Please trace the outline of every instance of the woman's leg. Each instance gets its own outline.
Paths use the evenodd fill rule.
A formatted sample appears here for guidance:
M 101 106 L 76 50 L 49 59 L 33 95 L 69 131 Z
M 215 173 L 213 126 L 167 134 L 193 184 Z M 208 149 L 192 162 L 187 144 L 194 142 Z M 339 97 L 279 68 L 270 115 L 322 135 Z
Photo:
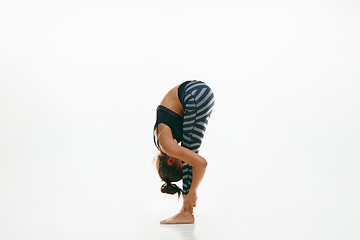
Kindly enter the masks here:
M 215 102 L 214 95 L 211 89 L 205 83 L 198 81 L 193 81 L 185 86 L 184 103 L 185 107 L 184 110 L 183 133 L 183 140 L 181 145 L 197 153 L 198 153 L 202 142 L 208 121 L 212 112 L 213 107 Z M 190 190 L 192 179 L 192 168 L 190 164 L 183 162 L 183 194 L 187 194 Z

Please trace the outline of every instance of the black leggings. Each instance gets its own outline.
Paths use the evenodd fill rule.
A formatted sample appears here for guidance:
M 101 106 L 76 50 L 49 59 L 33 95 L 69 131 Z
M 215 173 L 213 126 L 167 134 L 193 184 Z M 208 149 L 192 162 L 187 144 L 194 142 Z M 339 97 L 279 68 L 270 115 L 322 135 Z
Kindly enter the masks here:
M 212 112 L 213 107 L 215 102 L 214 95 L 212 91 L 209 86 L 204 83 L 200 81 L 193 80 L 185 86 L 184 91 L 184 107 L 183 130 L 183 139 L 181 145 L 182 146 L 191 150 L 196 153 L 198 153 L 202 142 L 208 121 Z M 183 162 L 183 194 L 188 194 L 191 186 L 192 178 L 192 168 L 190 164 Z

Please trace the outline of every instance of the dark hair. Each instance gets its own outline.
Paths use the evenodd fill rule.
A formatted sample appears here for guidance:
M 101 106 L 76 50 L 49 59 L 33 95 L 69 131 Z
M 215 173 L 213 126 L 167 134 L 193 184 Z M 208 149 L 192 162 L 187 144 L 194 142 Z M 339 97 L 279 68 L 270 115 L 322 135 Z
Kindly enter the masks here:
M 160 152 L 156 160 L 156 167 L 160 178 L 165 182 L 161 187 L 160 191 L 163 193 L 169 194 L 173 195 L 173 194 L 177 193 L 179 198 L 182 192 L 182 189 L 177 186 L 176 184 L 172 184 L 171 182 L 176 182 L 182 179 L 182 173 L 179 169 L 175 164 L 171 165 L 168 164 L 168 160 L 170 157 L 166 154 L 162 152 Z

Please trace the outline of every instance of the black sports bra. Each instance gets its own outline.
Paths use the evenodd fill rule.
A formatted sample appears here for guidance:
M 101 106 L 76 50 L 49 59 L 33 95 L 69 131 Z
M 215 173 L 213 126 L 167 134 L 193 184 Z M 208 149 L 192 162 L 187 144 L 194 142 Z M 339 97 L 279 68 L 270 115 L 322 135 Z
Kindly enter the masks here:
M 183 119 L 181 116 L 167 108 L 161 105 L 160 104 L 157 108 L 156 122 L 154 126 L 154 142 L 157 148 L 161 151 L 159 144 L 158 134 L 156 134 L 157 138 L 155 141 L 155 133 L 156 129 L 160 123 L 164 123 L 165 125 L 169 126 L 172 132 L 173 136 L 177 141 L 178 142 L 182 141 L 182 132 Z
M 156 122 L 154 126 L 154 135 L 153 133 L 154 142 L 159 151 L 162 151 L 159 145 L 158 135 L 155 131 L 159 124 L 163 123 L 168 126 L 171 130 L 174 138 L 176 139 L 178 143 L 182 141 L 183 137 L 183 117 L 182 117 L 176 113 L 169 109 L 161 105 L 159 105 L 156 110 Z M 178 91 L 178 96 L 179 100 L 182 104 L 184 107 L 183 95 L 184 89 L 187 84 L 192 81 L 186 81 L 179 86 Z M 155 140 L 155 136 L 156 134 L 156 138 Z

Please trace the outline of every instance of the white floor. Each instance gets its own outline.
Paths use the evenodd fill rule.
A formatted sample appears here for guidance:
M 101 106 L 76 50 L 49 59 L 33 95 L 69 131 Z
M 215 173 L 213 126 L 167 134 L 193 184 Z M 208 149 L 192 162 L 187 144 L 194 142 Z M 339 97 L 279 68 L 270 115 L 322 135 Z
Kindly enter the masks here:
M 207 174 L 200 189 L 198 206 L 195 210 L 196 221 L 195 225 L 162 226 L 157 222 L 176 213 L 180 208 L 180 204 L 175 197 L 163 197 L 159 190 L 160 182 L 157 178 L 154 167 L 146 159 L 141 165 L 127 162 L 139 159 L 115 149 L 111 153 L 103 154 L 90 147 L 94 140 L 85 141 L 96 134 L 90 129 L 81 132 L 71 131 L 77 136 L 85 135 L 78 144 L 71 142 L 71 138 L 57 141 L 53 136 L 62 136 L 65 131 L 55 132 L 48 128 L 48 132 L 22 133 L 22 137 L 14 138 L 8 137 L 8 154 L 12 154 L 12 158 L 2 162 L 1 187 L 2 191 L 1 206 L 1 239 L 77 239 L 81 238 L 94 239 L 215 239 L 226 236 L 230 239 L 355 239 L 359 236 L 358 224 L 359 220 L 359 179 L 358 175 L 359 165 L 356 161 L 335 162 L 334 158 L 323 159 L 317 158 L 301 159 L 287 152 L 268 159 L 235 158 L 240 162 L 233 168 L 222 167 L 214 161 L 223 162 L 227 160 L 209 156 L 209 166 Z M 106 143 L 111 136 L 100 134 Z M 139 158 L 144 160 L 146 154 L 139 153 Z M 17 141 L 25 145 L 17 149 Z M 204 150 L 213 151 L 204 145 Z M 25 141 L 32 144 L 26 147 Z M 228 164 L 235 163 L 229 159 Z M 31 135 L 40 137 L 35 139 Z
M 262 1 L 190 1 L 171 3 L 167 1 L 143 2 L 106 2 L 76 0 L 46 3 L 41 1 L 10 2 L 0 7 L 0 239 L 158 239 L 245 239 L 358 240 L 360 236 L 360 110 L 360 58 L 360 5 L 354 1 L 302 1 L 298 3 L 278 0 L 270 2 Z M 159 192 L 161 183 L 152 160 L 157 152 L 152 139 L 155 110 L 162 97 L 172 87 L 190 78 L 206 81 L 215 93 L 216 103 L 200 152 L 210 164 L 198 192 L 198 206 L 195 210 L 196 223 L 192 225 L 162 226 L 159 221 L 176 214 L 182 205 L 175 196 L 165 196 Z

